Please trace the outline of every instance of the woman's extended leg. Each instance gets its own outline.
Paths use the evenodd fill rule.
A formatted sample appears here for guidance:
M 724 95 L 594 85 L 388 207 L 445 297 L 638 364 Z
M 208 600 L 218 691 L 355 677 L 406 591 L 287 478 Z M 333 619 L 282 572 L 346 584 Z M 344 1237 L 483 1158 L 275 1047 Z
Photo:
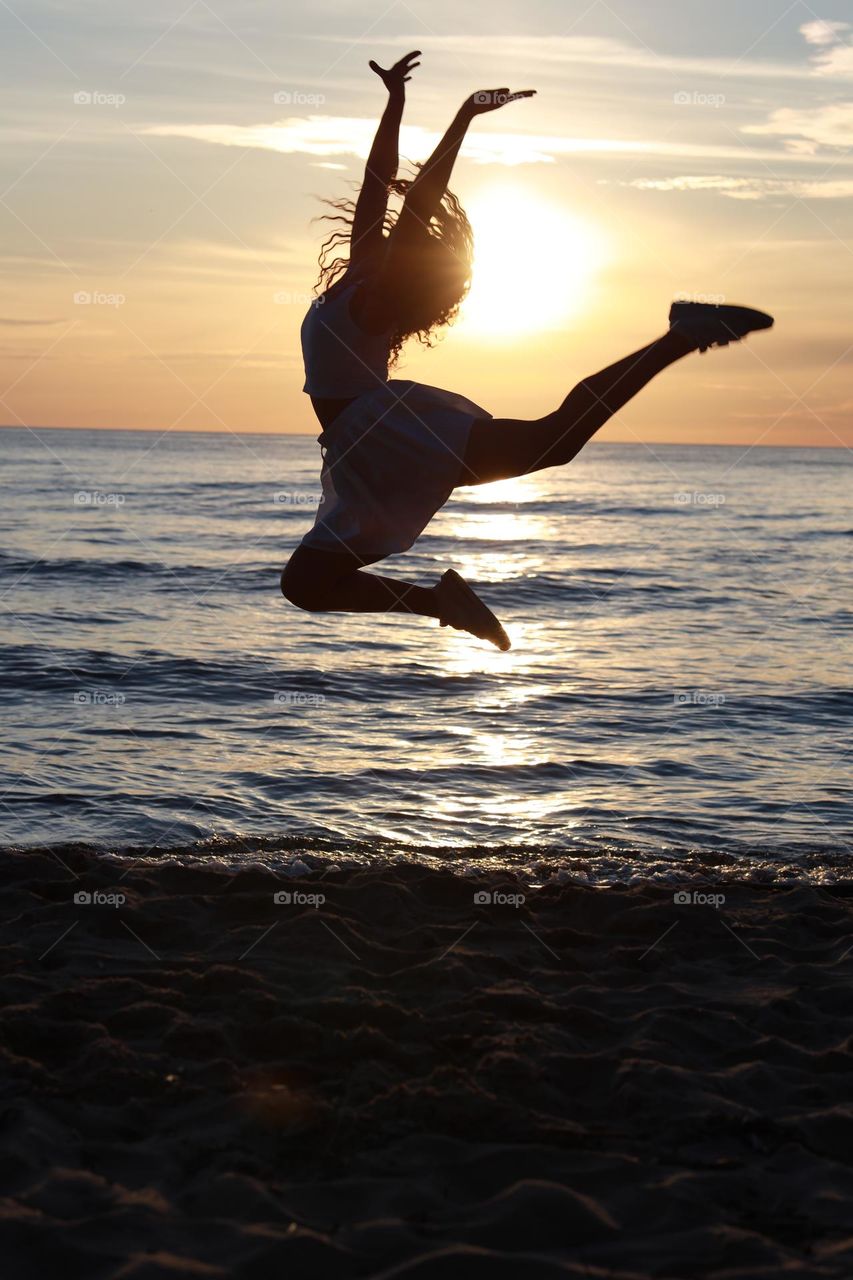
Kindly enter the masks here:
M 310 611 L 383 612 L 404 612 L 437 618 L 441 616 L 435 587 L 429 588 L 363 571 L 365 561 L 349 551 L 333 552 L 298 546 L 281 574 L 281 590 L 286 599 L 301 608 Z
M 659 339 L 613 365 L 585 379 L 574 388 L 556 411 L 537 420 L 479 419 L 473 423 L 469 435 L 460 485 L 482 484 L 568 463 L 602 426 L 659 372 L 696 349 L 696 342 L 676 329 L 671 329 Z

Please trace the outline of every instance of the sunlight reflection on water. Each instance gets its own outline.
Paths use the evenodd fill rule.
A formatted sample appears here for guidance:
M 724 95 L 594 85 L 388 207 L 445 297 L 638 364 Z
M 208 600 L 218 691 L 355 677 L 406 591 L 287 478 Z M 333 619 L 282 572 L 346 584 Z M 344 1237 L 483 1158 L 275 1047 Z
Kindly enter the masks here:
M 299 833 L 310 841 L 410 843 L 423 850 L 489 846 L 508 862 L 537 849 L 653 850 L 671 860 L 673 848 L 775 850 L 853 847 L 849 778 L 850 456 L 841 451 L 738 450 L 594 445 L 567 470 L 459 491 L 409 554 L 389 561 L 386 572 L 426 584 L 451 564 L 469 578 L 506 626 L 514 646 L 507 655 L 429 621 L 401 616 L 306 615 L 286 605 L 277 592 L 280 567 L 312 518 L 304 503 L 276 503 L 275 493 L 311 494 L 316 486 L 317 452 L 313 440 L 252 439 L 249 453 L 230 440 L 173 436 L 157 446 L 135 433 L 52 432 L 50 457 L 27 432 L 6 432 L 9 478 L 0 571 L 7 604 L 3 700 L 7 734 L 2 756 L 5 840 L 177 841 Z M 81 485 L 125 493 L 122 508 L 74 507 Z M 675 493 L 723 492 L 727 502 L 716 508 L 674 500 Z

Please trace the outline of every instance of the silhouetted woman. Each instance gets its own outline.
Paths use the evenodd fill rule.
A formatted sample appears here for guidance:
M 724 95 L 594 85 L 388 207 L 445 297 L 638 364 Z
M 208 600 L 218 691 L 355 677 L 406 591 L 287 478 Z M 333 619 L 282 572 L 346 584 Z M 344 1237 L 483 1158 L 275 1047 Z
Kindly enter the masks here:
M 495 616 L 456 572 L 449 569 L 435 585 L 426 587 L 364 571 L 364 567 L 409 548 L 457 486 L 482 484 L 568 463 L 608 419 L 664 368 L 694 351 L 727 344 L 774 323 L 768 315 L 742 307 L 673 303 L 668 331 L 647 346 L 577 384 L 555 412 L 534 420 L 497 419 L 461 395 L 388 375 L 408 337 L 430 344 L 432 334 L 454 320 L 471 281 L 473 238 L 468 219 L 447 185 L 461 145 L 473 118 L 533 94 L 502 89 L 477 92 L 463 104 L 435 151 L 410 183 L 397 178 L 398 140 L 408 78 L 420 54 L 415 50 L 388 70 L 369 64 L 388 88 L 388 100 L 369 157 L 357 202 L 335 201 L 337 228 L 322 245 L 320 292 L 301 326 L 307 391 L 322 428 L 322 497 L 314 525 L 282 571 L 281 591 L 293 604 L 310 611 L 397 612 L 425 615 L 509 649 L 509 639 Z M 390 193 L 405 195 L 398 217 L 388 210 Z M 339 246 L 348 245 L 349 257 L 332 256 Z

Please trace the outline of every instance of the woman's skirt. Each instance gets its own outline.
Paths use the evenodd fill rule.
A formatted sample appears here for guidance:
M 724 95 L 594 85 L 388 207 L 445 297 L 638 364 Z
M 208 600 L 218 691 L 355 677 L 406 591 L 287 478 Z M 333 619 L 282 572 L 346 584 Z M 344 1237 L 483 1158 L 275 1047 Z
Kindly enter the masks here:
M 408 380 L 391 380 L 353 400 L 318 439 L 324 454 L 321 476 L 322 494 L 314 525 L 302 542 L 305 547 L 329 551 L 352 551 L 369 562 L 409 549 L 460 481 L 471 421 L 492 416 L 478 405 L 457 394 Z

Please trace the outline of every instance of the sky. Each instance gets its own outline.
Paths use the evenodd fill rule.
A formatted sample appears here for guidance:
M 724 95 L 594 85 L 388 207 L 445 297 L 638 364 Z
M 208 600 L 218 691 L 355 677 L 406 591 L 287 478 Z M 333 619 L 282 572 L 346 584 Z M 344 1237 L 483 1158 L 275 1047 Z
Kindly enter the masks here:
M 322 198 L 346 195 L 358 181 L 386 93 L 367 60 L 388 64 L 415 47 L 424 55 L 409 87 L 400 156 L 423 161 L 464 98 L 481 87 L 536 88 L 537 96 L 475 121 L 450 184 L 471 216 L 477 246 L 473 292 L 461 318 L 434 349 L 407 348 L 397 374 L 463 393 L 497 416 L 535 417 L 554 409 L 576 381 L 661 334 L 673 298 L 746 303 L 774 313 L 777 327 L 737 347 L 691 357 L 660 377 L 601 433 L 610 440 L 853 447 L 853 333 L 853 9 L 847 0 L 825 0 L 816 10 L 800 0 L 530 0 L 362 2 L 222 0 L 0 0 L 4 108 L 0 182 L 4 298 L 0 307 L 0 424 L 220 431 L 318 432 L 303 385 L 298 331 L 316 279 Z

